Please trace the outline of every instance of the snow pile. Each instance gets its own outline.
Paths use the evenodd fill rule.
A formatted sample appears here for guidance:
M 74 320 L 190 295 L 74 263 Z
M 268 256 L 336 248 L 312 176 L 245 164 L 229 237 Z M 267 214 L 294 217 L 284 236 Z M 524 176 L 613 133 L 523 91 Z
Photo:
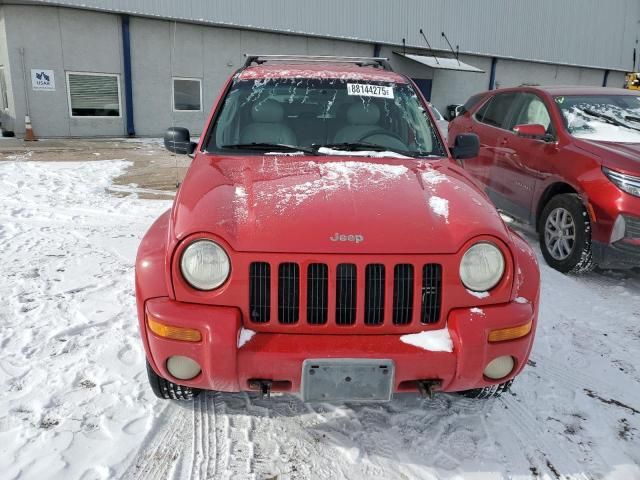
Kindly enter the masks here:
M 165 201 L 145 201 L 130 197 L 116 199 L 105 191 L 113 178 L 124 172 L 129 163 L 123 161 L 60 162 L 52 163 L 0 161 L 0 264 L 0 293 L 4 300 L 0 312 L 0 385 L 0 442 L 3 446 L 0 464 L 3 478 L 118 478 L 150 430 L 158 403 L 146 384 L 143 349 L 139 338 L 133 288 L 133 262 L 142 235 L 159 214 L 171 205 Z
M 237 348 L 239 349 L 252 339 L 256 332 L 248 329 L 242 328 L 241 329 L 238 337 Z
M 597 272 L 579 277 L 563 275 L 541 263 L 542 285 L 540 319 L 530 361 L 507 395 L 495 400 L 472 400 L 451 394 L 439 394 L 432 400 L 423 400 L 415 394 L 399 394 L 386 404 L 305 404 L 294 394 L 261 399 L 255 394 L 205 393 L 193 402 L 157 402 L 147 383 L 142 345 L 138 336 L 133 289 L 133 261 L 141 235 L 170 202 L 112 197 L 105 193 L 111 179 L 126 169 L 126 162 L 46 163 L 0 161 L 0 295 L 0 346 L 0 471 L 3 479 L 110 479 L 219 478 L 408 479 L 640 479 L 640 311 L 640 275 L 636 272 Z M 421 348 L 443 348 L 449 345 L 445 331 L 404 335 L 402 341 Z M 251 334 L 245 329 L 237 339 L 243 346 Z M 531 234 L 527 239 L 535 246 L 537 239 Z M 469 305 L 474 315 L 482 309 Z
M 320 154 L 336 156 L 364 157 L 379 158 L 389 158 L 410 159 L 410 157 L 400 154 L 396 152 L 388 151 L 351 151 L 334 149 L 325 147 L 322 147 L 317 150 Z
M 453 343 L 447 327 L 439 330 L 426 331 L 415 334 L 409 334 L 401 336 L 400 340 L 404 343 L 412 345 L 427 351 L 440 352 L 453 352 Z

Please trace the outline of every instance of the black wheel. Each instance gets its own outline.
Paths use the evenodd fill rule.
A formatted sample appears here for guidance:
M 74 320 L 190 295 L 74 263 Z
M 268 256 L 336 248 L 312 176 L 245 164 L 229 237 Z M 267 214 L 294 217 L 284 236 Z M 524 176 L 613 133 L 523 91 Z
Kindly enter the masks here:
M 198 396 L 201 390 L 176 384 L 165 379 L 156 374 L 147 360 L 146 364 L 149 382 L 154 393 L 157 397 L 162 399 L 185 400 L 190 400 Z
M 554 197 L 547 203 L 542 212 L 539 225 L 539 240 L 542 253 L 547 263 L 555 269 L 563 273 L 580 273 L 592 270 L 594 266 L 591 244 L 591 227 L 588 213 L 577 194 L 562 194 Z
M 459 392 L 459 394 L 464 396 L 468 398 L 479 399 L 484 399 L 500 397 L 504 393 L 508 392 L 514 380 L 513 379 L 506 382 L 491 386 L 487 387 L 480 388 Z

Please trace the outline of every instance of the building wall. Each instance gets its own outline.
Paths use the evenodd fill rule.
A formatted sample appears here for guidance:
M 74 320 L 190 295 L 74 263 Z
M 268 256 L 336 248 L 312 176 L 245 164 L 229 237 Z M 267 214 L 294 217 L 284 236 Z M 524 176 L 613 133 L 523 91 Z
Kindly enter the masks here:
M 32 123 L 38 136 L 120 136 L 126 133 L 121 22 L 120 15 L 59 7 L 3 5 L 0 9 L 0 39 L 5 30 L 7 42 L 0 42 L 0 63 L 5 65 L 11 107 L 3 119 L 4 128 L 13 127 L 18 135 L 24 132 L 25 94 L 19 48 L 24 46 L 26 54 L 26 68 Z M 244 52 L 270 54 L 292 53 L 332 55 L 374 55 L 374 44 L 368 43 L 184 23 L 141 17 L 130 17 L 134 122 L 137 135 L 159 136 L 169 126 L 185 126 L 195 134 L 200 133 L 210 109 L 229 75 L 244 63 Z M 394 69 L 412 78 L 432 80 L 431 101 L 444 114 L 447 105 L 463 103 L 473 94 L 488 89 L 492 57 L 462 54 L 460 60 L 479 68 L 485 73 L 474 73 L 432 69 L 394 54 L 402 48 L 382 46 L 379 54 L 389 58 Z M 111 73 L 120 75 L 122 118 L 72 118 L 69 113 L 65 72 Z M 516 60 L 498 59 L 495 87 L 508 87 L 525 83 L 545 85 L 556 84 L 602 85 L 605 70 L 536 63 Z M 202 112 L 173 112 L 172 95 L 172 77 L 199 79 L 202 83 Z M 55 73 L 56 92 L 31 90 L 30 68 L 52 69 Z M 622 86 L 624 77 L 623 73 L 611 71 L 608 82 L 609 86 Z M 423 50 L 407 48 L 407 53 L 428 54 Z
M 14 111 L 15 107 L 14 105 L 13 92 L 11 78 L 11 66 L 9 60 L 9 51 L 5 28 L 5 7 L 0 4 L 0 66 L 2 66 L 4 71 L 7 92 L 8 102 L 8 109 L 5 111 L 0 108 L 0 122 L 5 130 L 14 130 L 14 122 L 13 120 L 15 116 Z
M 32 0 L 36 3 L 63 5 L 195 22 L 308 34 L 400 46 L 404 37 L 409 47 L 424 47 L 425 43 L 419 32 L 422 28 L 434 49 L 450 50 L 440 32 L 446 32 L 453 46 L 459 45 L 462 53 L 623 70 L 631 69 L 633 50 L 639 32 L 640 4 L 637 0 L 541 0 L 534 2 L 523 0 L 494 0 L 490 2 L 474 0 L 352 0 L 269 0 L 244 0 L 235 2 L 227 0 Z
M 604 70 L 572 67 L 558 65 L 538 64 L 520 61 L 499 59 L 497 64 L 496 73 L 496 88 L 503 88 L 517 86 L 524 84 L 539 85 L 571 85 L 602 86 L 604 78 Z
M 359 43 L 234 29 L 211 27 L 133 17 L 130 21 L 131 33 L 133 92 L 136 133 L 140 135 L 157 135 L 171 125 L 188 127 L 192 133 L 199 134 L 212 106 L 230 74 L 244 64 L 244 52 L 308 54 L 345 55 L 372 55 L 372 46 Z M 172 77 L 196 78 L 202 80 L 203 112 L 174 112 L 171 97 Z
M 433 90 L 432 95 L 433 103 L 440 111 L 444 116 L 447 105 L 454 104 L 463 104 L 471 95 L 488 89 L 491 69 L 492 58 L 466 55 L 462 55 L 458 58 L 463 62 L 480 69 L 485 73 L 467 72 L 461 72 L 449 70 L 437 70 L 434 74 Z
M 19 48 L 24 47 L 28 97 L 32 124 L 36 134 L 48 136 L 119 136 L 124 134 L 124 112 L 122 118 L 71 118 L 67 98 L 66 72 L 86 72 L 122 74 L 122 52 L 119 19 L 116 15 L 63 8 L 5 5 L 3 9 L 5 17 L 9 61 L 11 66 L 11 81 L 15 103 L 13 114 L 16 133 L 24 133 L 25 100 L 25 88 Z M 55 91 L 34 91 L 31 87 L 31 68 L 49 69 L 54 71 Z

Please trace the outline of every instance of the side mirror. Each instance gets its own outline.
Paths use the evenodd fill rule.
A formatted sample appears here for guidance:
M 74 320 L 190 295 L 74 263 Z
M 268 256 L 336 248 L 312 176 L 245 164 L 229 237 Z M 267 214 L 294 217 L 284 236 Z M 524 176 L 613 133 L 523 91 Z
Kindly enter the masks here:
M 458 160 L 469 159 L 478 156 L 480 148 L 480 144 L 478 135 L 471 133 L 461 134 L 456 136 L 454 144 L 451 148 L 451 152 L 454 159 Z
M 164 135 L 164 145 L 166 149 L 174 153 L 181 154 L 192 154 L 195 150 L 197 144 L 190 141 L 190 134 L 188 129 L 180 127 L 172 127 L 167 129 Z
M 543 125 L 539 124 L 523 124 L 519 125 L 516 125 L 513 129 L 516 134 L 523 137 L 527 137 L 540 140 L 547 141 L 552 141 L 553 137 L 547 134 L 547 130 Z

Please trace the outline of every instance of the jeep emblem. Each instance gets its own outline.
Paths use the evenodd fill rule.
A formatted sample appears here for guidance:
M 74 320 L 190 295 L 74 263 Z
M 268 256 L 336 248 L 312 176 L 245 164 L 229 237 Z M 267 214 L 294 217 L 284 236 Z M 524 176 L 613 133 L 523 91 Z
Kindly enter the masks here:
M 332 236 L 328 238 L 333 242 L 349 242 L 360 243 L 364 241 L 364 236 L 360 234 L 341 234 L 337 232 Z

